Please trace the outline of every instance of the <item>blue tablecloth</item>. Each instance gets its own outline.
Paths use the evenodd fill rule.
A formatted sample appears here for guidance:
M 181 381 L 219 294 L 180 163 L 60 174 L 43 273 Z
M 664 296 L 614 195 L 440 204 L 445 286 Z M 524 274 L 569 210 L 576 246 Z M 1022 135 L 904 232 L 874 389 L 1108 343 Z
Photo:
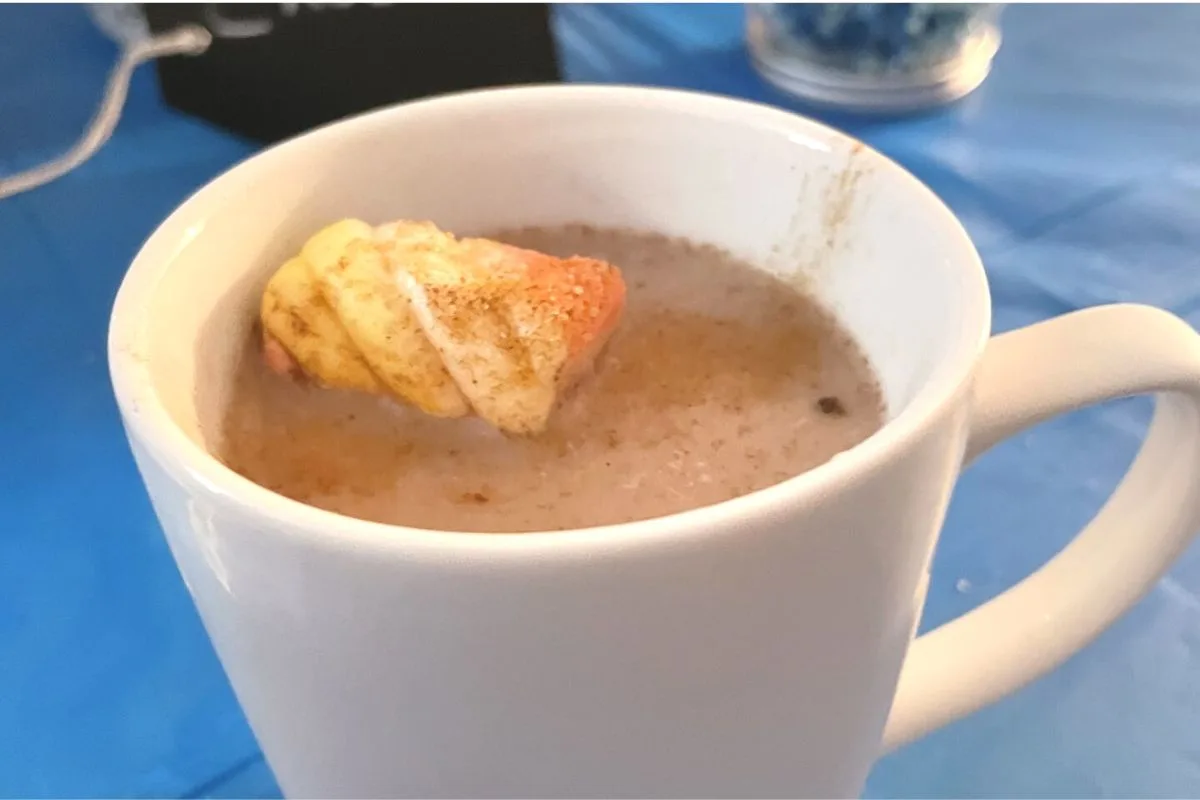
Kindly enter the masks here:
M 268 796 L 278 793 L 178 577 L 127 450 L 108 383 L 104 353 L 107 317 L 117 285 L 137 246 L 184 196 L 256 148 L 163 106 L 149 67 L 135 77 L 125 117 L 113 139 L 93 161 L 46 188 L 0 203 L 0 796 Z M 1200 6 L 1022 6 L 1007 10 L 1004 44 L 992 76 L 980 91 L 952 109 L 899 121 L 826 118 L 884 151 L 926 181 L 961 216 L 982 252 L 991 278 L 998 331 L 1103 301 L 1132 300 L 1158 304 L 1200 322 Z M 1200 548 L 1193 548 L 1138 608 L 1086 651 L 1049 677 L 992 708 L 882 760 L 869 779 L 869 796 L 1200 796 Z M 1149 416 L 1149 402 L 1117 402 L 1051 422 L 998 447 L 963 476 L 937 556 L 924 626 L 936 625 L 999 593 L 1051 556 L 1097 508 L 1131 458 Z M 737 6 L 576 6 L 557 9 L 556 25 L 570 78 L 698 88 L 797 107 L 759 81 L 746 61 Z M 89 118 L 116 52 L 77 6 L 0 6 L 0 174 L 25 168 L 66 149 Z

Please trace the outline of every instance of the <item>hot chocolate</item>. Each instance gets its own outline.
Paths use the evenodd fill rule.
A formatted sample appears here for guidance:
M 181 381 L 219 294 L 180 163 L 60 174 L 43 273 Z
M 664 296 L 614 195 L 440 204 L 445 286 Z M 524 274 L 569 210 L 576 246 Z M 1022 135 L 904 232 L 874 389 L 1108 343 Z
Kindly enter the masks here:
M 248 479 L 294 499 L 354 517 L 414 527 L 471 532 L 514 532 L 592 527 L 655 517 L 712 504 L 774 484 L 820 464 L 871 435 L 883 422 L 881 391 L 862 352 L 827 312 L 788 284 L 714 248 L 653 234 L 567 226 L 494 233 L 492 238 L 559 256 L 588 255 L 620 266 L 629 290 L 624 319 L 590 375 L 563 399 L 544 433 L 529 437 L 505 436 L 477 418 L 438 419 L 382 398 L 300 384 L 267 370 L 252 342 L 237 367 L 215 454 Z

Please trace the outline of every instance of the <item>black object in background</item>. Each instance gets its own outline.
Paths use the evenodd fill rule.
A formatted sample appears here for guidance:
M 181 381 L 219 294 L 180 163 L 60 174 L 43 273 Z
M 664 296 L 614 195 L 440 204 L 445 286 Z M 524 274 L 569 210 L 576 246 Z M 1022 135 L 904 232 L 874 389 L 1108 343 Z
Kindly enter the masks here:
M 278 140 L 341 117 L 408 99 L 477 87 L 559 81 L 560 75 L 550 26 L 548 4 L 291 4 L 146 4 L 142 6 L 154 34 L 186 22 L 201 23 L 215 35 L 210 50 L 199 56 L 160 59 L 157 63 L 158 78 L 167 104 L 245 136 L 264 141 Z

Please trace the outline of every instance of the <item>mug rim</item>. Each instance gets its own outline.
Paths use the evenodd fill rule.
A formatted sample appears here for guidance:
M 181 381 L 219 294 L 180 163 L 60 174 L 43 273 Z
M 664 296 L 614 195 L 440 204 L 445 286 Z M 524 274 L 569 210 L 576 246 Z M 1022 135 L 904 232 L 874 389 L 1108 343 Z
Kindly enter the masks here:
M 551 84 L 478 89 L 404 102 L 334 121 L 271 146 L 235 163 L 188 196 L 157 226 L 135 256 L 122 279 L 110 316 L 108 346 L 110 378 L 128 438 L 141 446 L 176 481 L 217 497 L 262 522 L 259 528 L 288 536 L 302 536 L 315 546 L 436 557 L 526 558 L 532 553 L 550 557 L 673 543 L 778 517 L 782 512 L 805 506 L 872 474 L 920 438 L 967 389 L 990 334 L 991 306 L 986 274 L 977 251 L 958 218 L 924 183 L 895 162 L 851 136 L 794 112 L 757 102 L 703 92 L 624 85 Z M 711 117 L 736 124 L 760 124 L 788 130 L 801 137 L 857 147 L 887 170 L 897 172 L 932 217 L 941 217 L 961 243 L 964 260 L 955 269 L 969 274 L 965 286 L 968 323 L 953 356 L 957 361 L 941 380 L 927 381 L 901 411 L 863 441 L 815 467 L 777 483 L 722 502 L 649 519 L 593 527 L 503 534 L 426 529 L 369 521 L 317 508 L 267 489 L 232 470 L 191 437 L 173 420 L 156 391 L 143 338 L 145 317 L 159 280 L 182 250 L 199 234 L 204 208 L 220 195 L 230 176 L 315 141 L 361 125 L 403 126 L 404 116 L 429 107 L 467 105 L 486 101 L 552 103 L 585 93 L 637 108 L 703 111 Z

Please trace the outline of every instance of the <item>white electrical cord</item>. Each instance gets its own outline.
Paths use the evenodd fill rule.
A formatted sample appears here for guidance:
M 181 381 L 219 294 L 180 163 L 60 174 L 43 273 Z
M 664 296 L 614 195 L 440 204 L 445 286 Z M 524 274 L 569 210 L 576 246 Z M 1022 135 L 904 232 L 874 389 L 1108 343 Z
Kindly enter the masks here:
M 159 57 L 170 55 L 200 54 L 207 50 L 212 41 L 211 33 L 199 25 L 184 25 L 169 32 L 125 42 L 120 58 L 109 76 L 101 104 L 81 139 L 63 156 L 29 170 L 6 177 L 0 177 L 0 200 L 43 185 L 63 176 L 83 163 L 98 151 L 113 133 L 121 114 L 133 73 L 140 64 Z

